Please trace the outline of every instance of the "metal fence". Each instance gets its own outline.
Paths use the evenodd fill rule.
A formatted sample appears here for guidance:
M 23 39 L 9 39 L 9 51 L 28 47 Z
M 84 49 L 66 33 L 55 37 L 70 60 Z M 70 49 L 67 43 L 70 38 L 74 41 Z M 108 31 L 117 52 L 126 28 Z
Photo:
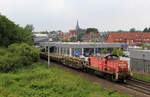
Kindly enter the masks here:
M 150 51 L 148 50 L 131 50 L 130 53 L 130 57 L 131 59 L 130 60 L 131 70 L 137 72 L 141 72 L 150 73 Z

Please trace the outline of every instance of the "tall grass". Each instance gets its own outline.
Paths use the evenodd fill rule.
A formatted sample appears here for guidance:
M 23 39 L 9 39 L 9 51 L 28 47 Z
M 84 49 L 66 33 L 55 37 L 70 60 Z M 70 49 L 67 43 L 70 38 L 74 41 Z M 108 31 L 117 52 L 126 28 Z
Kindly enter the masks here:
M 20 69 L 16 72 L 2 73 L 0 73 L 0 96 L 5 97 L 129 97 L 126 95 L 121 95 L 116 92 L 117 91 L 110 90 L 106 90 L 103 88 L 93 84 L 88 81 L 84 80 L 81 78 L 77 76 L 75 76 L 68 72 L 66 72 L 55 67 L 51 66 L 51 67 L 47 69 L 47 64 L 43 64 L 37 63 L 27 67 L 22 68 L 24 69 Z
M 150 82 L 150 76 L 142 75 L 137 74 L 133 74 L 133 77 L 139 79 L 144 80 Z

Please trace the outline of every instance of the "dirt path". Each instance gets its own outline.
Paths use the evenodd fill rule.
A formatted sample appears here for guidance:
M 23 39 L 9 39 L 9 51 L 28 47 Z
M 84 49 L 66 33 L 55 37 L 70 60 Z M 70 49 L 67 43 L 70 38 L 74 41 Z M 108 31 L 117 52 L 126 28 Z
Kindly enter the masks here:
M 134 97 L 148 97 L 150 96 L 145 95 L 142 93 L 140 93 L 136 91 L 125 87 L 120 85 L 117 83 L 112 82 L 105 79 L 100 78 L 94 75 L 88 74 L 74 69 L 70 68 L 60 65 L 53 63 L 52 64 L 56 67 L 62 69 L 68 72 L 70 72 L 74 75 L 77 75 L 85 79 L 86 80 L 87 80 L 95 84 L 97 84 L 105 88 L 115 90 L 122 94 L 127 94 Z

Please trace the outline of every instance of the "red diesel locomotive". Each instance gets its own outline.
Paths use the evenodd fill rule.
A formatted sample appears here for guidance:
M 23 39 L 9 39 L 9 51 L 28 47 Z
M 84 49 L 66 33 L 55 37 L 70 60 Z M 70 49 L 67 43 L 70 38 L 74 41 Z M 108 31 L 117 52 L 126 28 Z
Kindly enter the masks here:
M 83 59 L 75 57 L 64 56 L 62 55 L 50 54 L 50 60 L 55 62 L 60 63 L 67 66 L 78 69 L 95 74 L 105 78 L 110 79 L 114 81 L 119 81 L 126 82 L 127 79 L 132 75 L 128 67 L 128 65 L 127 61 L 121 61 L 119 57 L 120 56 L 114 55 L 107 55 L 99 57 L 88 57 L 88 60 Z M 42 53 L 40 54 L 41 58 L 47 59 L 47 54 Z
M 126 61 L 121 61 L 119 57 L 120 56 L 114 55 L 107 55 L 99 58 L 97 57 L 90 57 L 88 58 L 89 64 L 88 68 L 96 70 L 98 73 L 100 75 L 107 78 L 111 78 L 114 81 L 119 81 L 117 80 L 125 82 L 126 80 L 127 79 L 132 75 L 128 67 L 128 62 Z

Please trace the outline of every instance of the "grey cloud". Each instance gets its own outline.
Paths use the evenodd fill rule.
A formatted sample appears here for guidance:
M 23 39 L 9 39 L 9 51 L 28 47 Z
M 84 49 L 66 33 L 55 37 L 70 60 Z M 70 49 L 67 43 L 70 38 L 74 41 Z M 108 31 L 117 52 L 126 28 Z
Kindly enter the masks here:
M 18 24 L 19 24 L 23 26 L 27 24 L 33 24 L 38 31 L 43 30 L 60 30 L 67 31 L 74 28 L 76 24 L 76 20 L 79 19 L 80 26 L 84 28 L 89 27 L 97 27 L 100 31 L 115 30 L 122 29 L 127 30 L 133 27 L 137 28 L 138 29 L 144 29 L 144 27 L 149 27 L 150 25 L 150 21 L 149 17 L 150 17 L 149 11 L 150 7 L 150 0 L 63 0 L 64 4 L 63 8 L 62 8 L 58 6 L 61 4 L 57 4 L 57 0 L 53 0 L 56 5 L 50 4 L 52 0 L 0 0 L 0 12 Z M 55 10 L 52 10 L 53 6 L 55 8 L 59 7 L 59 9 Z

